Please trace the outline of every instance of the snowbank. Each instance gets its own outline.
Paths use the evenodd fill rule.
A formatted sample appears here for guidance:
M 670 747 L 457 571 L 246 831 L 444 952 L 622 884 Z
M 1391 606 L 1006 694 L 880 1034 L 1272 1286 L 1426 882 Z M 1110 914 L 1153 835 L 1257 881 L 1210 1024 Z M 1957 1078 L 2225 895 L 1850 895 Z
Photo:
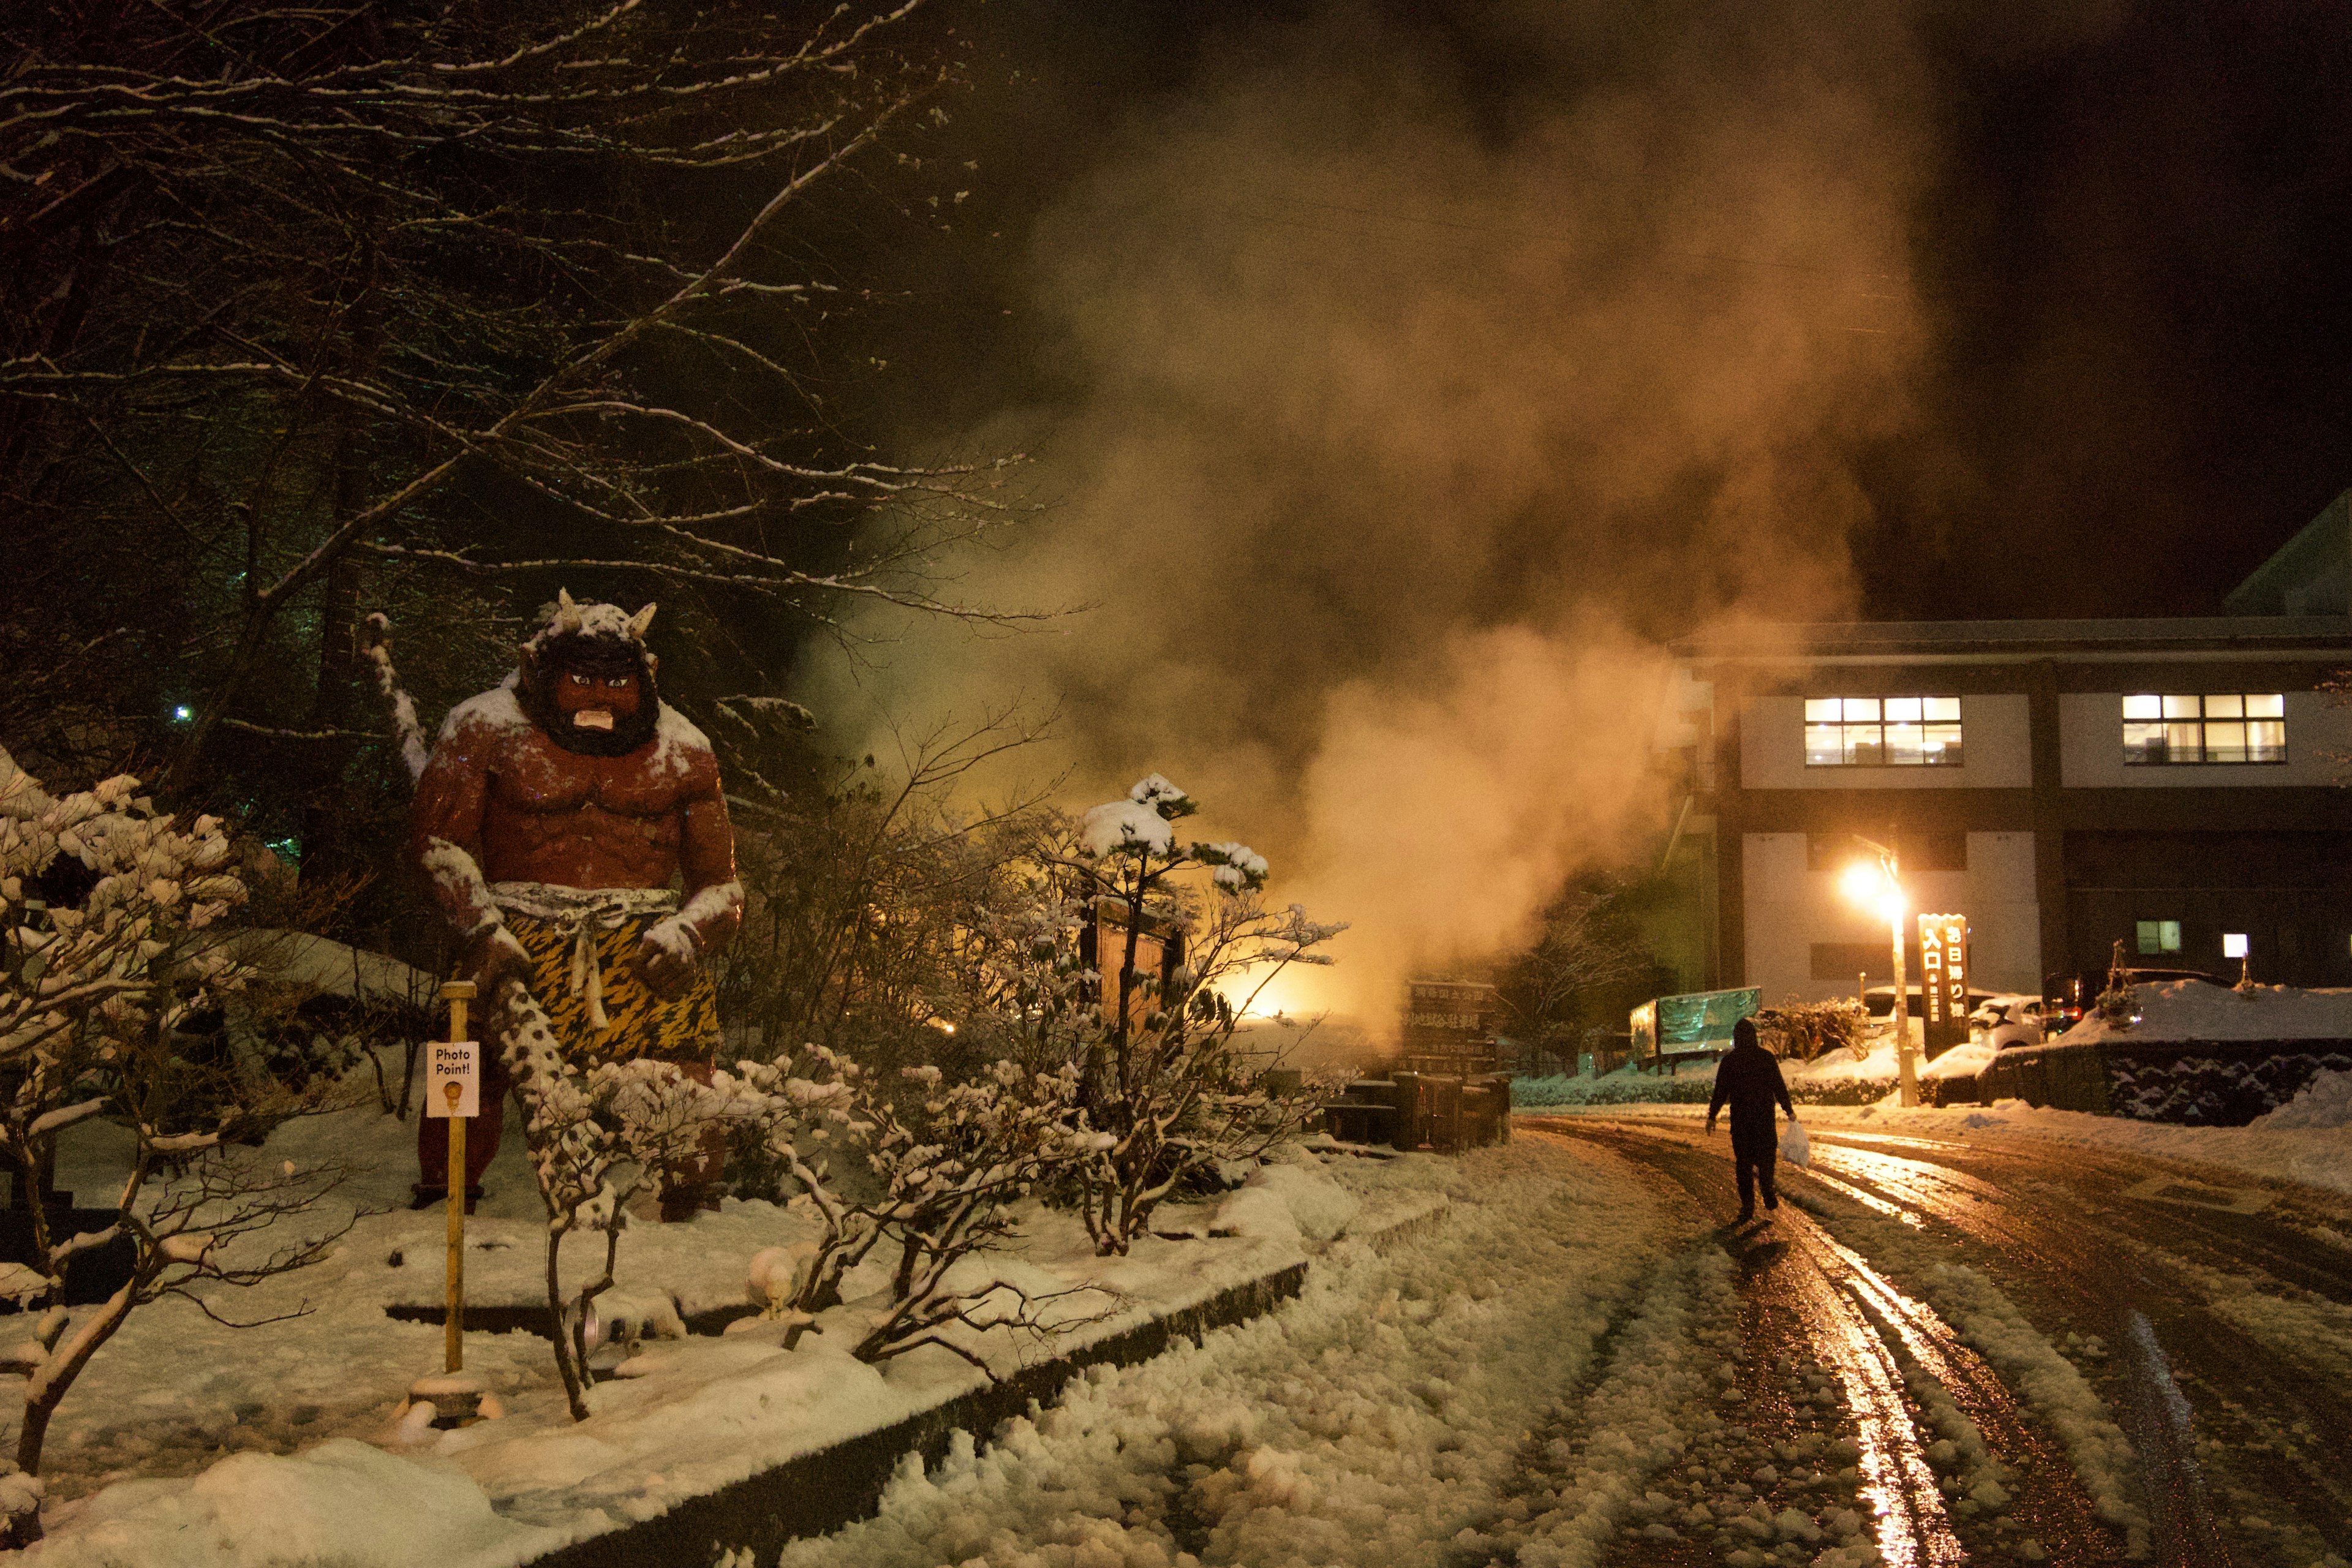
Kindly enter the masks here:
M 2244 1131 L 2267 1132 L 2308 1130 L 2340 1129 L 2352 1125 L 2352 1072 L 2323 1070 L 2292 1100 L 2257 1119 Z
M 1269 1564 L 1311 1563 L 1431 1568 L 1456 1561 L 1588 1563 L 1641 1502 L 1634 1479 L 1685 1445 L 1687 1423 L 1711 1419 L 1706 1401 L 1684 1397 L 1715 1359 L 1692 1354 L 1695 1320 L 1729 1317 L 1696 1310 L 1693 1276 L 1720 1254 L 1653 1267 L 1672 1220 L 1646 1186 L 1612 1158 L 1575 1157 L 1531 1141 L 1446 1161 L 1418 1158 L 1334 1163 L 1331 1173 L 1364 1200 L 1398 1187 L 1442 1185 L 1453 1203 L 1444 1228 L 1386 1258 L 1344 1239 L 1286 1310 L 1185 1343 L 1139 1367 L 1093 1372 L 1055 1407 L 1011 1423 L 984 1452 L 961 1440 L 939 1468 L 904 1467 L 872 1521 L 785 1548 L 782 1568 L 925 1568 L 982 1560 L 992 1568 L 1162 1568 L 1195 1561 Z M 1528 1478 L 1531 1430 L 1546 1430 L 1558 1403 L 1597 1379 L 1612 1432 L 1557 1496 L 1537 1492 L 1532 1514 L 1517 1490 Z
M 2211 1041 L 2291 1039 L 2352 1039 L 2352 991 L 2303 989 L 2286 986 L 2257 986 L 2243 992 L 2201 981 L 2187 980 L 2134 986 L 2137 1022 L 2119 1030 L 2093 1011 L 2063 1036 L 2057 1043 Z
M 425 1468 L 365 1443 L 339 1437 L 297 1457 L 235 1454 L 186 1485 L 163 1481 L 127 1482 L 110 1489 L 80 1511 L 71 1530 L 26 1552 L 27 1563 L 150 1567 L 168 1562 L 177 1568 L 252 1568 L 253 1564 L 313 1563 L 371 1568 L 432 1562 L 452 1564 L 520 1561 L 562 1543 L 560 1535 L 498 1516 L 483 1491 L 462 1473 Z

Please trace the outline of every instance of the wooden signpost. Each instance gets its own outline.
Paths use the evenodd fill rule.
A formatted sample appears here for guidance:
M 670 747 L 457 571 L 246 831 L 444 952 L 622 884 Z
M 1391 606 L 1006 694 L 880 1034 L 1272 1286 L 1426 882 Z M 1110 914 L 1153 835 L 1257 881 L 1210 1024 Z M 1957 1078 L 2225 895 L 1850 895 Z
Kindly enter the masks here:
M 449 1121 L 447 1143 L 446 1310 L 445 1339 L 445 1372 L 462 1371 L 463 1265 L 467 1183 L 466 1146 L 468 1118 L 478 1110 L 478 1046 L 466 1038 L 468 1005 L 478 989 L 472 981 L 448 981 L 439 993 L 450 1008 L 450 1040 L 430 1045 L 425 1114 Z
M 487 1404 L 480 1381 L 463 1373 L 464 1253 L 467 1194 L 467 1120 L 479 1111 L 479 1045 L 467 1039 L 468 1003 L 478 994 L 474 982 L 451 980 L 439 992 L 450 1009 L 449 1039 L 426 1042 L 427 1070 L 424 1099 L 425 1115 L 448 1121 L 446 1183 L 446 1268 L 444 1373 L 417 1380 L 411 1387 L 410 1406 L 419 1420 L 429 1407 L 434 1427 L 457 1426 L 496 1412 Z

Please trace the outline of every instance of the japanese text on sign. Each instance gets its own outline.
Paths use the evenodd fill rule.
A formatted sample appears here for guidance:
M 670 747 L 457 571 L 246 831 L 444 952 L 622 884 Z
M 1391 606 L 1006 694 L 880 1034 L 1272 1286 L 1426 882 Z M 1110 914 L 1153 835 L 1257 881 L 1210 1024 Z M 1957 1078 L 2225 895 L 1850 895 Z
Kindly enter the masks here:
M 1967 918 L 1958 914 L 1922 914 L 1918 917 L 1924 1042 L 1930 1052 L 1966 1041 L 1969 1008 L 1968 997 Z

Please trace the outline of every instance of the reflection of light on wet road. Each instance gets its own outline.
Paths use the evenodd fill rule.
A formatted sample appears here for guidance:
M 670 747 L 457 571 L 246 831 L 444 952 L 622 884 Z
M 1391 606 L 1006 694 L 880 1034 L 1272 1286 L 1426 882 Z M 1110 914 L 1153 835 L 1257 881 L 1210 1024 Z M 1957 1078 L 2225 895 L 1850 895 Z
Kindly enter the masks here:
M 1924 1221 L 1917 1213 L 1905 1209 L 1850 1184 L 1815 1169 L 1807 1168 L 1808 1173 L 1815 1180 L 1844 1194 L 1867 1207 L 1915 1227 L 1923 1226 Z
M 1840 1384 L 1856 1427 L 1862 1493 L 1874 1514 L 1876 1544 L 1888 1568 L 1948 1568 L 1965 1556 L 1947 1516 L 1935 1477 L 1923 1454 L 1904 1398 L 1901 1372 L 1889 1349 L 1856 1303 L 1833 1287 L 1819 1243 L 1826 1241 L 1811 1224 L 1790 1217 L 1806 1235 L 1812 1268 L 1802 1270 L 1802 1291 L 1822 1358 Z M 1874 1273 L 1868 1277 L 1892 1294 Z
M 1876 1152 L 1824 1145 L 1814 1152 L 1814 1162 L 1863 1180 L 1895 1196 L 1932 1211 L 1955 1207 L 1955 1200 L 1999 1201 L 2000 1190 L 1975 1176 L 1941 1165 Z
M 1969 1145 L 1953 1142 L 1895 1134 L 1855 1131 L 1841 1128 L 1814 1134 L 1819 1138 L 1832 1138 L 1870 1143 L 1929 1150 L 1966 1150 Z

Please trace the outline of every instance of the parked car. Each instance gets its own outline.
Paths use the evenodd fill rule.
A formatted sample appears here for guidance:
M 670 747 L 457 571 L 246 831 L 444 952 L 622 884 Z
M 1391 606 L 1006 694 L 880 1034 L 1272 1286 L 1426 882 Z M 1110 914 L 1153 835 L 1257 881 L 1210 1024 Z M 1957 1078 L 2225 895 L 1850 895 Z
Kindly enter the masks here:
M 2013 1046 L 2039 1044 L 2045 1038 L 2044 1018 L 2045 1005 L 2042 997 L 2023 994 L 1994 994 L 1970 1014 L 1971 1034 L 1998 1050 Z
M 1869 1019 L 1867 1033 L 1883 1037 L 1890 1031 L 1895 990 L 1892 984 L 1868 987 L 1863 994 Z M 1923 988 L 1917 985 L 1906 986 L 1907 1014 L 1915 1041 L 1924 1036 L 1924 1009 Z M 1971 1013 L 1992 998 L 1993 994 L 1973 990 L 1967 994 Z M 1927 1059 L 1944 1054 L 1940 1048 Z
M 1873 1020 L 1884 1020 L 1891 1017 L 1894 1008 L 1894 988 L 1890 984 L 1869 987 L 1864 994 L 1866 1010 Z M 1923 988 L 1914 984 L 1906 987 L 1908 1016 L 1916 1020 L 1923 1016 Z M 1968 998 L 1972 1010 L 1994 998 L 1994 994 L 1970 989 Z
M 2077 973 L 2055 973 L 2045 975 L 2042 1000 L 2045 1025 L 2054 1036 L 2074 1026 L 2095 1005 L 2096 999 L 2107 984 L 2107 970 Z M 2197 980 L 2225 986 L 2231 983 L 2207 973 L 2182 968 L 2136 967 L 2125 971 L 2132 984 L 2153 984 L 2186 980 Z

